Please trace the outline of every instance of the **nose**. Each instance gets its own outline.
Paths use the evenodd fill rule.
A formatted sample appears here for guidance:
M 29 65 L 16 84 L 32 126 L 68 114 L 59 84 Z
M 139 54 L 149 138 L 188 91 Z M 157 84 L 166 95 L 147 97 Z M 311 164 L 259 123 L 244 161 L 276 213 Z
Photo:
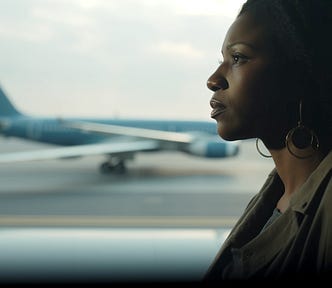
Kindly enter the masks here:
M 228 84 L 227 80 L 219 73 L 218 74 L 218 70 L 213 74 L 211 75 L 207 81 L 207 87 L 214 92 L 219 91 L 217 90 L 223 89 L 223 90 L 227 89 L 229 85 Z

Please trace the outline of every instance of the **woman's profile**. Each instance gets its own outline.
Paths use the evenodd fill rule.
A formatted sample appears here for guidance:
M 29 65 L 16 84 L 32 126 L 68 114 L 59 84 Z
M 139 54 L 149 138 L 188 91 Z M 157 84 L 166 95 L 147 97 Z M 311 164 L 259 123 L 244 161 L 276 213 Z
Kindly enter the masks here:
M 207 86 L 213 93 L 210 102 L 212 108 L 211 117 L 216 119 L 219 137 L 229 141 L 254 138 L 264 143 L 270 154 L 266 155 L 261 152 L 257 141 L 257 147 L 260 154 L 265 157 L 272 157 L 275 167 L 260 190 L 250 201 L 210 266 L 205 276 L 205 281 L 214 281 L 227 279 L 242 279 L 318 277 L 332 272 L 332 134 L 332 59 L 331 54 L 332 0 L 247 0 L 242 6 L 238 15 L 226 34 L 221 51 L 223 59 L 217 69 L 208 79 Z

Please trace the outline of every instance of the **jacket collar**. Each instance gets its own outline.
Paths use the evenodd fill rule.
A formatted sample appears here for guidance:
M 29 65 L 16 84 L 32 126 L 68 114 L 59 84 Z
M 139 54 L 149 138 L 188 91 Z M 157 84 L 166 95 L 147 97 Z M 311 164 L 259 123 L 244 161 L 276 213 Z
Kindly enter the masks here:
M 300 213 L 307 214 L 307 210 L 310 206 L 310 204 L 316 194 L 317 191 L 327 175 L 332 171 L 332 150 L 322 161 L 313 173 L 309 177 L 299 190 L 294 193 L 290 201 L 290 208 Z

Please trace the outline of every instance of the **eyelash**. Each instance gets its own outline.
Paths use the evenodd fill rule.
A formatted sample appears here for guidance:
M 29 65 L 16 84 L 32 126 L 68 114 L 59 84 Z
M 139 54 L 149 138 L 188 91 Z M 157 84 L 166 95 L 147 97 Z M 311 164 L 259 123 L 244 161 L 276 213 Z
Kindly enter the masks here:
M 237 53 L 231 55 L 233 63 L 231 64 L 235 65 L 238 64 L 242 64 L 242 63 L 247 61 L 248 59 L 249 58 L 241 54 Z M 224 62 L 222 59 L 218 59 L 219 66 L 220 65 Z

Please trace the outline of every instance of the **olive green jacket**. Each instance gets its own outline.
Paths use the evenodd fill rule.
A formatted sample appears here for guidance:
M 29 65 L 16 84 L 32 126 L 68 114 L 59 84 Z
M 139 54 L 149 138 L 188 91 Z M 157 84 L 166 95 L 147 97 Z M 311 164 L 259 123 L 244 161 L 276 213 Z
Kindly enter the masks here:
M 332 271 L 332 150 L 324 159 L 299 190 L 294 193 L 291 199 L 289 208 L 270 225 L 267 229 L 260 233 L 263 227 L 270 217 L 277 202 L 283 193 L 284 187 L 275 169 L 270 173 L 268 178 L 259 193 L 252 198 L 241 217 L 232 230 L 205 276 L 204 280 L 209 281 L 228 279 L 281 279 L 285 277 L 292 277 L 312 275 L 316 277 Z

